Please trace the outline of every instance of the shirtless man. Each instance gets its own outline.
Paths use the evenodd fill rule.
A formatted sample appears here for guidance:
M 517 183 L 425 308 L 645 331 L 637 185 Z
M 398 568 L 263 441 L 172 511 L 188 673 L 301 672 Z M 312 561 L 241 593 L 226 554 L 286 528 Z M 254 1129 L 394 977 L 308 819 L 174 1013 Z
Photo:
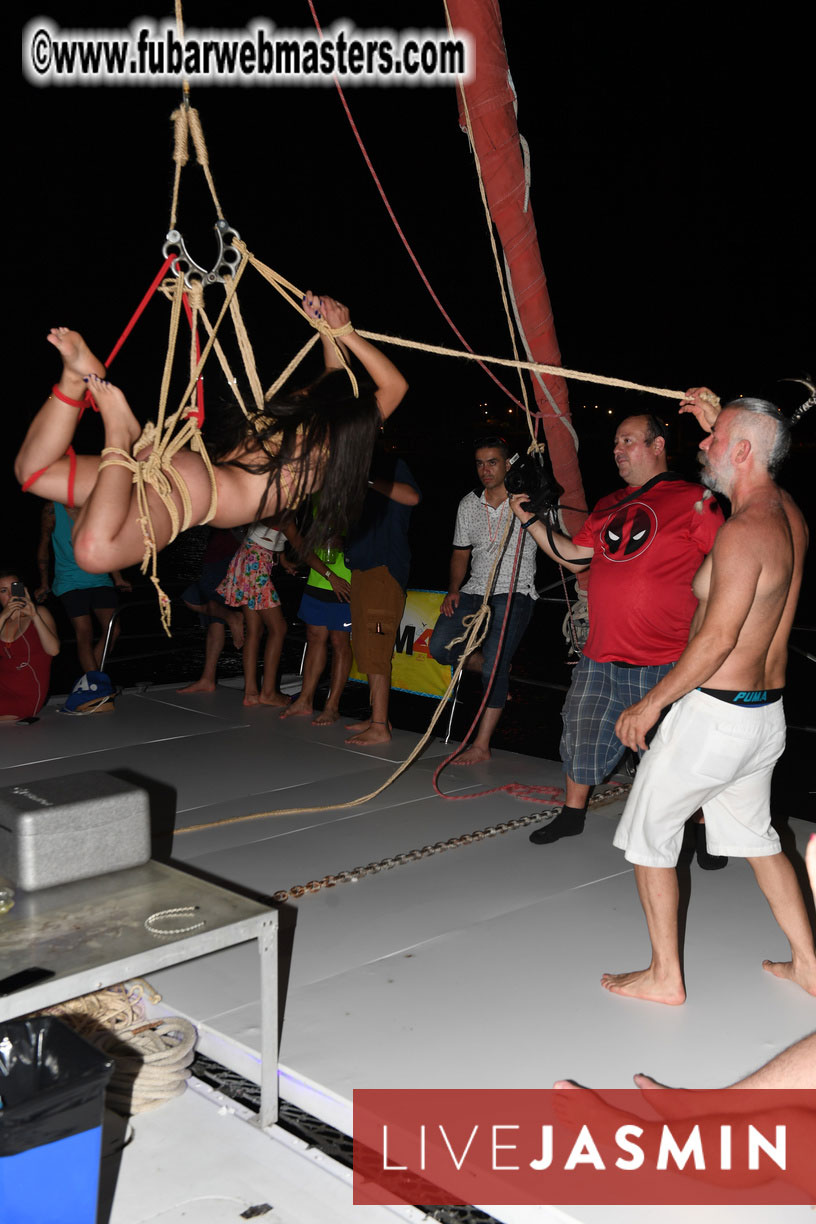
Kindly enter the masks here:
M 614 840 L 633 864 L 652 946 L 652 961 L 645 971 L 603 975 L 602 986 L 615 993 L 678 1006 L 686 1000 L 678 944 L 678 883 L 675 869 L 685 820 L 698 806 L 704 809 L 710 853 L 746 857 L 781 929 L 791 943 L 792 959 L 781 964 L 765 960 L 762 968 L 816 995 L 816 957 L 808 918 L 792 866 L 783 853 L 770 820 L 770 784 L 773 767 L 784 748 L 785 724 L 781 700 L 789 637 L 800 588 L 807 537 L 806 521 L 792 500 L 772 479 L 789 446 L 787 423 L 767 400 L 742 399 L 727 405 L 719 414 L 704 387 L 688 393 L 680 409 L 693 413 L 710 435 L 700 444 L 704 483 L 729 497 L 733 511 L 696 576 L 693 589 L 700 603 L 691 626 L 689 643 L 675 667 L 641 701 L 625 710 L 616 723 L 616 735 L 631 749 L 646 749 L 645 737 L 666 707 L 671 707 L 644 756 Z

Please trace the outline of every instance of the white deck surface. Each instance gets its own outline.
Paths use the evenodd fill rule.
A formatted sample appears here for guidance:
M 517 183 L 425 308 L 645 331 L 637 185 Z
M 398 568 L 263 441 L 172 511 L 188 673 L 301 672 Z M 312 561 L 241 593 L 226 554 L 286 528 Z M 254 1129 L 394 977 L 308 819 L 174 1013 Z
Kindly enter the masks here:
M 590 812 L 584 835 L 547 847 L 531 846 L 523 829 L 287 903 L 281 950 L 281 1095 L 350 1134 L 352 1089 L 370 1087 L 547 1087 L 564 1076 L 601 1088 L 629 1087 L 633 1071 L 644 1071 L 667 1083 L 698 1087 L 731 1083 L 814 1028 L 814 1000 L 761 971 L 762 957 L 784 959 L 789 951 L 744 862 L 732 861 L 724 872 L 704 873 L 693 863 L 685 948 L 688 1003 L 679 1009 L 616 998 L 599 988 L 600 973 L 645 965 L 648 945 L 631 869 L 610 841 L 621 803 Z M 359 808 L 273 817 L 183 834 L 184 827 L 266 809 L 338 803 L 373 790 L 408 753 L 418 737 L 399 731 L 385 748 L 356 749 L 344 744 L 344 727 L 314 728 L 304 718 L 281 722 L 273 709 L 243 709 L 239 691 L 221 687 L 213 696 L 180 696 L 168 689 L 122 696 L 113 715 L 68 719 L 49 706 L 33 727 L 6 727 L 0 740 L 0 786 L 93 769 L 121 773 L 149 787 L 158 824 L 177 817 L 172 862 L 267 899 L 281 889 L 507 820 L 531 809 L 505 793 L 449 803 L 433 794 L 430 775 L 447 750 L 439 741 L 381 797 Z M 123 1151 L 109 1224 L 233 1221 L 247 1205 L 268 1201 L 275 1209 L 262 1220 L 293 1222 L 395 1219 L 385 1209 L 353 1208 L 347 1180 L 324 1172 L 286 1140 L 270 1138 L 202 1096 L 192 1093 L 134 1121 L 134 1140 Z M 248 944 L 154 975 L 167 1009 L 195 1020 L 203 1052 L 257 1080 L 259 1008 L 256 954 Z M 489 765 L 446 768 L 441 788 L 456 796 L 510 782 L 560 785 L 559 765 L 498 751 Z M 680 1221 L 681 1208 L 495 1208 L 506 1221 Z M 694 1208 L 697 1222 L 753 1221 L 752 1210 Z M 757 1209 L 756 1221 L 805 1219 L 805 1208 Z M 790 822 L 800 851 L 813 827 L 795 819 Z

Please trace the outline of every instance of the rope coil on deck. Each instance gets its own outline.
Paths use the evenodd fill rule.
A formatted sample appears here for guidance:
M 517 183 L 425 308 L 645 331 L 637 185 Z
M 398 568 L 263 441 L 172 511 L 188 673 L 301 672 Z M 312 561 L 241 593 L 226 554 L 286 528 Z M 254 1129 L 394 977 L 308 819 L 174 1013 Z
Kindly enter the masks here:
M 145 998 L 155 1005 L 162 997 L 141 979 L 134 979 L 45 1009 L 38 1014 L 58 1017 L 113 1061 L 115 1065 L 106 1094 L 106 1102 L 113 1110 L 126 1116 L 155 1108 L 184 1091 L 194 1056 L 197 1034 L 195 1027 L 183 1017 L 168 1017 L 150 1021 L 145 1019 Z

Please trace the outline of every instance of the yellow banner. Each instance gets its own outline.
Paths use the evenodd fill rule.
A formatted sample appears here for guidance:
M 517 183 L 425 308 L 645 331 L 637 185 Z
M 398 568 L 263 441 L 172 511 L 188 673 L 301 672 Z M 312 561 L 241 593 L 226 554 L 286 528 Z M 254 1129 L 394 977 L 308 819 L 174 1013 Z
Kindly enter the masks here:
M 444 694 L 450 682 L 451 666 L 438 664 L 429 654 L 429 641 L 446 592 L 408 589 L 403 616 L 397 636 L 392 663 L 392 688 L 437 698 Z M 358 671 L 355 659 L 350 676 L 352 680 L 364 681 L 366 676 Z

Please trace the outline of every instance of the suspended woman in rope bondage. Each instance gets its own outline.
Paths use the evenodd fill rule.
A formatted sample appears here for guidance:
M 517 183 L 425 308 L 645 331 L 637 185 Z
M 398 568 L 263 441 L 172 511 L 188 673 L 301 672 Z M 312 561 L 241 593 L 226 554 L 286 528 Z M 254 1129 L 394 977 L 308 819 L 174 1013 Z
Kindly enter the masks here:
M 63 357 L 63 370 L 58 384 L 33 421 L 16 460 L 15 473 L 23 484 L 40 471 L 32 489 L 41 497 L 82 506 L 72 537 L 78 563 L 91 572 L 103 572 L 142 562 L 150 531 L 159 551 L 182 529 L 207 522 L 228 528 L 295 508 L 310 491 L 321 488 L 320 508 L 307 537 L 307 548 L 334 532 L 344 533 L 362 504 L 373 445 L 380 423 L 396 409 L 408 388 L 405 379 L 383 352 L 351 330 L 341 336 L 344 348 L 359 359 L 374 386 L 354 394 L 330 336 L 321 334 L 326 372 L 304 390 L 278 395 L 251 424 L 244 421 L 217 444 L 211 469 L 206 454 L 184 447 L 140 479 L 138 469 L 148 470 L 152 446 L 147 440 L 138 444 L 143 432 L 121 391 L 104 380 L 105 370 L 78 333 L 55 327 L 47 337 Z M 104 422 L 105 447 L 101 456 L 67 456 L 86 390 L 90 388 Z M 350 326 L 348 308 L 331 298 L 305 294 L 304 310 L 336 332 Z

